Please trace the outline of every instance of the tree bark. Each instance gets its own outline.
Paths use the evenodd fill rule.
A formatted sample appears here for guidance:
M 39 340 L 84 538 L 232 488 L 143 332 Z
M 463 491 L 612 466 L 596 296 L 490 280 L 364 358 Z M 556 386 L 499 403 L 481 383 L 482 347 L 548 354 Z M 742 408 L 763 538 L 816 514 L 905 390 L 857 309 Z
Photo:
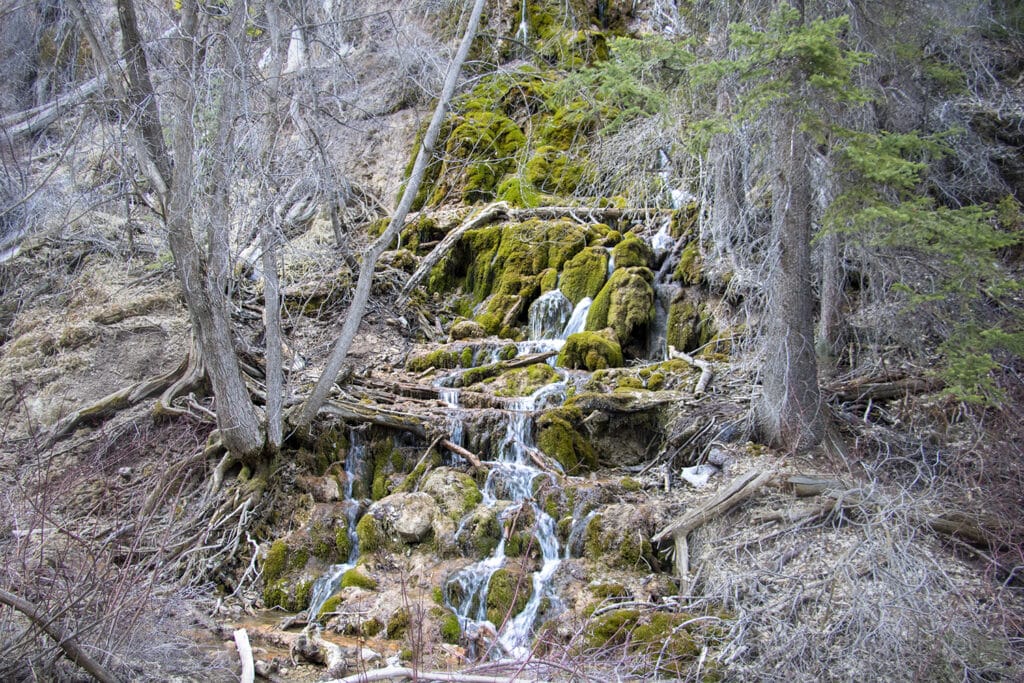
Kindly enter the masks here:
M 760 422 L 769 441 L 782 448 L 799 449 L 810 447 L 820 442 L 825 430 L 818 383 L 813 331 L 814 307 L 810 242 L 811 238 L 811 203 L 810 180 L 807 162 L 808 137 L 800 128 L 798 116 L 782 103 L 771 126 L 771 154 L 775 168 L 771 182 L 773 200 L 772 221 L 773 238 L 778 250 L 778 263 L 773 265 L 769 283 L 768 324 L 762 398 L 759 410 Z
M 461 68 L 468 55 L 479 24 L 485 0 L 475 0 L 466 29 L 457 53 L 449 67 L 440 97 L 416 158 L 413 168 L 398 206 L 383 234 L 369 247 L 362 261 L 355 291 L 343 325 L 323 371 L 310 396 L 301 406 L 295 417 L 295 426 L 299 428 L 308 427 L 327 398 L 343 365 L 362 319 L 369 298 L 376 263 L 380 256 L 399 234 L 423 179 L 426 168 L 433 154 L 443 121 L 457 84 Z

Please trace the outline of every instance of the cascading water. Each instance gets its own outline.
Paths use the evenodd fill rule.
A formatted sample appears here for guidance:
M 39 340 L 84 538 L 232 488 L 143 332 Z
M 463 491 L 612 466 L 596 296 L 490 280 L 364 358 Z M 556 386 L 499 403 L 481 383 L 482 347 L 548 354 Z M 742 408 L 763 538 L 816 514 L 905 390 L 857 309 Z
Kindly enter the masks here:
M 343 501 L 347 522 L 347 533 L 350 544 L 350 552 L 346 562 L 333 565 L 314 582 L 311 592 L 310 603 L 307 613 L 309 622 L 315 621 L 321 608 L 337 589 L 345 572 L 354 567 L 359 555 L 359 544 L 355 529 L 359 517 L 360 503 L 353 498 L 353 485 L 356 479 L 361 477 L 365 461 L 365 448 L 358 431 L 350 430 L 349 439 L 349 447 L 345 463 L 345 479 Z
M 573 304 L 560 290 L 556 289 L 545 293 L 533 302 L 528 309 L 528 327 L 530 340 L 539 340 L 560 338 L 567 323 L 573 312 Z
M 521 18 L 515 38 L 518 41 L 525 47 L 527 46 L 529 37 L 529 29 L 527 17 L 527 5 L 526 0 L 521 0 Z
M 552 599 L 550 581 L 561 560 L 554 520 L 533 500 L 533 484 L 536 478 L 553 476 L 534 467 L 529 456 L 529 449 L 537 449 L 533 442 L 533 412 L 550 401 L 564 400 L 565 383 L 559 382 L 542 388 L 529 397 L 514 400 L 506 411 L 507 423 L 505 435 L 500 445 L 498 459 L 492 463 L 483 491 L 484 503 L 492 507 L 497 505 L 500 497 L 513 503 L 498 516 L 503 525 L 524 506 L 529 506 L 536 522 L 532 533 L 541 552 L 541 568 L 532 574 L 532 594 L 524 608 L 499 630 L 486 618 L 487 594 L 492 575 L 506 564 L 504 535 L 490 557 L 466 567 L 449 580 L 446 592 L 450 606 L 458 617 L 464 633 L 497 632 L 501 650 L 515 658 L 526 656 L 528 643 L 539 608 L 545 598 Z M 455 595 L 461 598 L 457 604 L 451 604 Z

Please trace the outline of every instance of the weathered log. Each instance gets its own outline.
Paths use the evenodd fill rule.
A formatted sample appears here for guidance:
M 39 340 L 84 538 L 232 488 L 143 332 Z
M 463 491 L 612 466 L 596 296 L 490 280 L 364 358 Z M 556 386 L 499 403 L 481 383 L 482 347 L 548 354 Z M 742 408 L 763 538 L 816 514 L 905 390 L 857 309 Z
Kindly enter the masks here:
M 676 568 L 681 578 L 685 579 L 688 572 L 688 548 L 687 537 L 689 533 L 729 511 L 734 507 L 752 496 L 775 475 L 774 470 L 752 470 L 740 476 L 724 490 L 698 508 L 665 527 L 651 539 L 656 543 L 670 536 L 674 539 L 676 547 L 675 554 Z
M 867 377 L 844 383 L 830 385 L 824 389 L 839 400 L 845 402 L 859 402 L 871 400 L 888 400 L 901 398 L 908 395 L 924 393 L 935 391 L 942 387 L 942 382 L 935 378 L 906 377 L 895 379 L 883 379 Z
M 341 418 L 346 421 L 369 423 L 411 433 L 422 438 L 426 438 L 427 430 L 422 418 L 411 414 L 338 399 L 333 399 L 326 402 L 320 409 L 319 413 Z
M 475 468 L 482 468 L 484 463 L 472 452 L 447 439 L 442 439 L 439 444 L 468 461 Z
M 785 485 L 798 497 L 806 497 L 819 495 L 829 490 L 843 490 L 847 488 L 842 482 L 836 479 L 814 475 L 800 474 L 788 477 L 785 481 Z

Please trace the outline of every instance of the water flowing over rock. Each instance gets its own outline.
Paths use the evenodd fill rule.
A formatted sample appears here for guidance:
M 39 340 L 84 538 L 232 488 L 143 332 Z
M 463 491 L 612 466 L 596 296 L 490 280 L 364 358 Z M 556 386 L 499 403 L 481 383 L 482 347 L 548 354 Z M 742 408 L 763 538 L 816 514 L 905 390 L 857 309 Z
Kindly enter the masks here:
M 537 340 L 561 338 L 563 331 L 573 312 L 573 306 L 571 302 L 561 291 L 556 289 L 543 294 L 531 304 L 528 311 L 529 331 L 529 340 Z

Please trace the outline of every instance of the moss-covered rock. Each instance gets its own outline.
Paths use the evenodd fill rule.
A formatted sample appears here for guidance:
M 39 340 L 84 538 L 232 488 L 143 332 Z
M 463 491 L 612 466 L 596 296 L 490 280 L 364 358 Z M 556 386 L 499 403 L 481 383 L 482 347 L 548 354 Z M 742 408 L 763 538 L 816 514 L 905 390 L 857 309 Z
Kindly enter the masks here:
M 612 256 L 616 269 L 638 267 L 649 268 L 653 262 L 653 252 L 646 242 L 631 232 L 626 234 L 622 240 L 612 248 Z
M 441 512 L 454 520 L 459 520 L 475 508 L 482 500 L 482 493 L 473 478 L 463 472 L 447 467 L 440 467 L 431 471 L 423 481 L 420 490 L 434 498 Z
M 491 388 L 495 395 L 505 397 L 512 397 L 529 396 L 542 387 L 559 380 L 557 372 L 550 366 L 545 363 L 538 363 L 522 368 L 516 368 L 505 372 L 496 378 Z
M 595 468 L 597 464 L 597 454 L 587 440 L 575 427 L 582 419 L 580 410 L 569 408 L 561 408 L 547 411 L 538 420 L 537 444 L 546 455 L 555 459 L 567 474 L 577 474 Z
M 557 366 L 573 369 L 584 369 L 590 371 L 612 367 L 620 367 L 623 363 L 623 354 L 613 331 L 609 329 L 595 332 L 581 332 L 570 335 L 566 340 L 557 358 Z
M 631 570 L 659 566 L 649 539 L 653 532 L 653 522 L 643 509 L 633 505 L 624 503 L 609 505 L 591 519 L 584 532 L 584 553 L 588 559 L 616 569 Z
M 453 198 L 469 203 L 492 200 L 496 195 L 499 181 L 514 168 L 526 142 L 522 132 L 514 122 L 503 114 L 495 111 L 469 111 L 451 118 L 451 132 L 446 136 L 444 164 L 440 170 L 437 184 L 428 202 L 429 205 L 437 205 Z
M 476 339 L 486 337 L 486 331 L 478 322 L 471 320 L 460 320 L 452 325 L 449 332 L 449 337 L 451 341 L 455 341 L 467 339 Z M 461 361 L 463 357 L 460 352 L 460 363 L 464 368 L 469 366 Z
M 666 335 L 667 344 L 685 352 L 691 352 L 707 344 L 715 335 L 715 330 L 712 318 L 708 313 L 704 304 L 697 303 L 683 291 L 674 298 L 669 308 Z
M 353 567 L 343 574 L 340 585 L 342 588 L 355 587 L 361 588 L 367 590 L 376 590 L 378 585 L 377 581 L 363 572 L 359 567 Z
M 442 643 L 457 644 L 461 636 L 461 627 L 457 615 L 449 610 L 445 610 L 445 612 L 441 619 L 439 630 Z
M 594 298 L 599 293 L 607 278 L 607 273 L 609 256 L 607 251 L 604 247 L 591 246 L 582 250 L 567 262 L 563 270 L 559 289 L 574 305 L 586 297 Z
M 698 240 L 691 240 L 684 248 L 680 255 L 679 261 L 672 277 L 681 284 L 686 285 L 696 285 L 701 283 L 702 279 L 702 272 L 703 264 Z
M 264 581 L 268 583 L 272 583 L 283 574 L 287 566 L 288 550 L 287 544 L 282 540 L 277 540 L 272 544 L 267 553 L 263 562 L 263 571 Z
M 617 268 L 595 299 L 588 313 L 585 330 L 594 331 L 610 327 L 615 331 L 616 337 L 623 350 L 629 350 L 635 355 L 641 355 L 641 351 L 646 346 L 648 328 L 655 315 L 654 306 L 655 295 L 651 283 L 653 275 L 648 268 L 632 267 L 634 268 Z
M 527 573 L 513 573 L 509 568 L 502 568 L 493 573 L 488 587 L 486 611 L 488 620 L 498 627 L 508 619 L 522 611 L 526 605 L 532 593 L 532 581 Z
M 572 195 L 581 184 L 592 179 L 592 174 L 588 172 L 586 165 L 570 151 L 563 151 L 552 145 L 546 145 L 538 148 L 527 163 L 525 169 L 525 179 L 532 186 L 543 192 L 559 195 Z

